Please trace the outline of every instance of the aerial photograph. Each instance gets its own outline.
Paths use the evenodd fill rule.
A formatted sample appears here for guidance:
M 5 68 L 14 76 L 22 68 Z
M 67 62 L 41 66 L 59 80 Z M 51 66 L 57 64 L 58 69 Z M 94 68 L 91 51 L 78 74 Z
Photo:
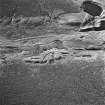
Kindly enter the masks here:
M 0 105 L 105 105 L 105 0 L 0 0 Z

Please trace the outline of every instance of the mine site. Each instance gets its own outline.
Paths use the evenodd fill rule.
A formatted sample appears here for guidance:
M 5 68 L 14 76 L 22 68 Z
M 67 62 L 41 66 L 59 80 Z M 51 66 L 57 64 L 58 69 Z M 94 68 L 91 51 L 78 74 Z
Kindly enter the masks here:
M 0 105 L 105 105 L 105 0 L 0 0 Z

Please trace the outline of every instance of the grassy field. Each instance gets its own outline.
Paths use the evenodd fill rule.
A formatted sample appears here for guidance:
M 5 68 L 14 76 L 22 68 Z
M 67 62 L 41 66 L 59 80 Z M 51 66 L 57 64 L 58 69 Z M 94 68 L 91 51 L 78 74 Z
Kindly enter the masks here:
M 105 53 L 104 51 L 105 47 L 105 43 L 104 31 L 95 33 L 96 32 L 89 32 L 83 33 L 77 32 L 79 27 L 73 27 L 62 25 L 62 26 L 55 23 L 47 23 L 37 27 L 33 26 L 35 25 L 29 26 L 21 25 L 17 26 L 13 25 L 0 25 L 0 105 L 105 105 L 105 59 Z M 71 53 L 63 59 L 53 62 L 55 63 L 36 64 L 33 62 L 27 63 L 23 60 L 29 56 L 34 57 L 47 50 L 51 49 L 57 47 L 58 50 L 64 49 Z M 59 46 L 58 44 L 59 41 Z
M 36 65 L 32 66 L 24 64 L 22 61 L 18 60 L 11 60 L 13 61 L 7 63 L 0 66 L 0 93 L 1 105 L 104 105 L 105 103 L 105 93 L 104 74 L 104 62 L 100 59 L 98 59 L 94 62 L 90 62 L 82 61 L 80 62 L 75 60 L 72 62 L 69 61 L 68 63 L 64 64 L 59 63 L 50 65 L 38 66 Z

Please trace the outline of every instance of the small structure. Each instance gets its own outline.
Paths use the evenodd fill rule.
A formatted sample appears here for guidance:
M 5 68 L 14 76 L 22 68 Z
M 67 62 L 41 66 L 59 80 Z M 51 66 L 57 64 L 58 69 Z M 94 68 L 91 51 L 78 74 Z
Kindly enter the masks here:
M 89 27 L 85 27 L 84 29 L 84 26 L 81 30 L 80 28 L 80 31 L 84 31 L 88 30 L 86 31 L 91 30 L 101 30 L 97 28 L 101 27 L 100 26 L 102 18 L 101 20 L 102 16 L 103 18 L 103 13 L 104 11 L 103 6 L 99 3 L 95 2 L 91 0 L 87 0 L 83 2 L 81 6 L 82 10 L 87 13 L 86 14 L 86 15 L 83 21 L 82 27 L 83 26 L 89 25 L 87 26 Z
M 103 10 L 102 6 L 100 6 L 102 5 L 98 3 L 90 0 L 87 0 L 83 2 L 81 6 L 82 9 L 87 13 L 94 17 L 96 16 L 100 16 Z

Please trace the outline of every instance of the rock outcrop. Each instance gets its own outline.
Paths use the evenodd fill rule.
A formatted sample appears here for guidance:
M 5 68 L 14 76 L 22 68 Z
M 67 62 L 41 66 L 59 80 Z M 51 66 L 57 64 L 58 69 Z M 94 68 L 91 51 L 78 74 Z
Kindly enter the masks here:
M 53 62 L 53 63 L 57 60 L 59 60 L 65 58 L 65 56 L 69 54 L 69 51 L 68 51 L 64 49 L 58 49 L 55 48 L 45 51 L 38 56 L 34 56 L 30 57 L 24 59 L 25 62 L 30 62 L 42 64 L 41 63 L 43 64 L 44 63 L 49 63 Z

